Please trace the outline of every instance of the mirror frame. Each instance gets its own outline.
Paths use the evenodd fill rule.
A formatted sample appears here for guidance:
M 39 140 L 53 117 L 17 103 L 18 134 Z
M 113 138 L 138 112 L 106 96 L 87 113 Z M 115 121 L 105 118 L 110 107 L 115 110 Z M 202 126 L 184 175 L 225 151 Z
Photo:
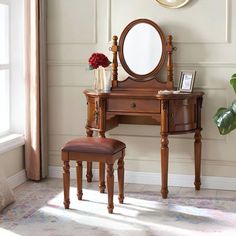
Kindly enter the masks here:
M 166 57 L 167 53 L 166 48 L 166 42 L 165 37 L 162 31 L 158 25 L 154 22 L 148 19 L 137 19 L 128 24 L 125 28 L 121 34 L 119 41 L 119 56 L 120 62 L 125 71 L 136 80 L 147 80 L 155 78 L 157 74 L 162 68 L 164 64 Z M 132 28 L 141 23 L 145 23 L 150 25 L 154 27 L 159 34 L 161 39 L 162 48 L 162 52 L 160 60 L 156 67 L 153 70 L 146 74 L 137 74 L 133 71 L 130 69 L 125 60 L 124 53 L 124 45 L 125 39 L 127 35 Z

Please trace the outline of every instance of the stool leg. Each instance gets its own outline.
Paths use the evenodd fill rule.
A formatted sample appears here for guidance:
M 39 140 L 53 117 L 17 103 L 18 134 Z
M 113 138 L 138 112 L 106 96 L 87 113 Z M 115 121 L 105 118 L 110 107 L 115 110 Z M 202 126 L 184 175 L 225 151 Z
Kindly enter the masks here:
M 99 162 L 99 185 L 100 193 L 105 193 L 105 187 L 106 189 L 105 180 L 105 163 L 101 162 Z
M 87 162 L 87 175 L 86 173 L 87 182 L 92 182 L 93 175 L 92 172 L 92 162 Z M 87 137 L 92 137 L 93 135 L 93 131 L 88 128 L 86 130 Z
M 114 188 L 114 173 L 113 164 L 107 164 L 107 184 L 108 200 L 108 211 L 109 213 L 113 213 L 114 206 L 113 202 Z
M 64 171 L 63 176 L 64 192 L 64 205 L 65 209 L 69 209 L 70 200 L 69 197 L 70 180 L 70 168 L 69 161 L 64 161 L 63 170 Z
M 122 157 L 118 160 L 118 179 L 119 191 L 118 200 L 119 198 L 119 203 L 121 203 L 122 205 L 124 198 L 124 156 Z
M 76 163 L 76 167 L 77 183 L 77 192 L 78 200 L 82 200 L 82 194 L 83 196 L 82 187 L 82 167 L 83 169 L 82 163 L 81 161 L 77 161 Z
M 92 172 L 92 162 L 87 162 L 87 175 L 86 173 L 87 182 L 92 182 L 93 175 Z

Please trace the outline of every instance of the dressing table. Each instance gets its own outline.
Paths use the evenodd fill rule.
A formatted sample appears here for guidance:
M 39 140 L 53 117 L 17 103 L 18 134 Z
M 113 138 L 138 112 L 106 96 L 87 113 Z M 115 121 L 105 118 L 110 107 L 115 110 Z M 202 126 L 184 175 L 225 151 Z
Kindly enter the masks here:
M 186 133 L 194 133 L 195 185 L 195 190 L 200 190 L 201 148 L 201 111 L 203 92 L 199 92 L 172 94 L 158 94 L 159 90 L 174 90 L 172 53 L 174 49 L 172 42 L 172 37 L 170 34 L 166 40 L 162 31 L 158 25 L 152 21 L 147 19 L 139 19 L 128 24 L 122 33 L 119 40 L 117 36 L 113 36 L 113 43 L 111 50 L 113 54 L 112 69 L 112 87 L 110 92 L 106 92 L 90 90 L 84 91 L 87 101 L 87 119 L 86 128 L 87 136 L 92 136 L 94 131 L 98 132 L 101 137 L 105 137 L 105 132 L 114 128 L 121 124 L 131 124 L 160 125 L 161 174 L 162 178 L 161 189 L 162 198 L 167 198 L 168 194 L 168 159 L 169 153 L 168 142 L 168 135 L 180 135 Z M 99 165 L 100 191 L 104 193 L 105 185 L 105 167 L 101 162 Z M 129 76 L 123 81 L 118 81 L 118 56 L 122 66 Z M 89 183 L 92 179 L 92 162 L 87 162 L 87 180 Z M 166 64 L 167 76 L 165 82 L 161 81 L 158 74 Z

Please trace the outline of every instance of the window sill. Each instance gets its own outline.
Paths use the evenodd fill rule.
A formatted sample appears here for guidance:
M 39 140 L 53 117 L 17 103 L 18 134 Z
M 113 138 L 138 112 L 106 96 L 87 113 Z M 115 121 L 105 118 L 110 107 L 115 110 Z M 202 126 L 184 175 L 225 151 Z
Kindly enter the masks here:
M 16 148 L 24 145 L 25 144 L 24 135 L 20 134 L 10 134 L 1 138 L 0 139 L 0 154 L 10 151 Z

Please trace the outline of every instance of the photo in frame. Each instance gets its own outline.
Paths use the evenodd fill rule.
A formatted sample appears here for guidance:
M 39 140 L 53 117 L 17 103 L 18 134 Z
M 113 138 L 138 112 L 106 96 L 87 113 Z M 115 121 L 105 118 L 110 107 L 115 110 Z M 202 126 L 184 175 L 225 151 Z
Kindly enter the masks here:
M 178 89 L 181 93 L 182 92 L 191 93 L 193 89 L 194 82 L 196 74 L 196 71 L 192 70 L 183 70 L 185 71 L 181 71 L 180 73 Z

